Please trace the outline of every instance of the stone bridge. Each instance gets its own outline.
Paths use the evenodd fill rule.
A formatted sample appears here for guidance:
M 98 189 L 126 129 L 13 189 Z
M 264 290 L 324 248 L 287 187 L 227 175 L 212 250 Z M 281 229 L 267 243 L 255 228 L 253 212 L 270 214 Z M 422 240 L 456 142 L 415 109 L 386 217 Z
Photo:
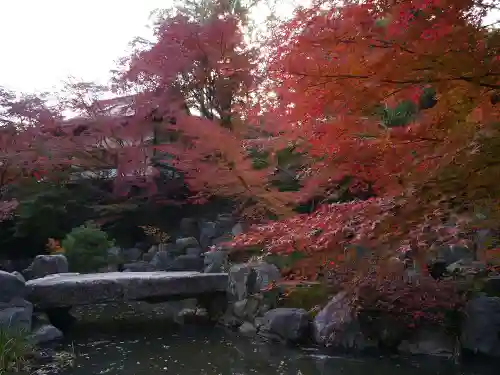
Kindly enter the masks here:
M 33 303 L 35 309 L 47 312 L 52 323 L 58 328 L 65 329 L 75 319 L 68 313 L 72 306 L 129 301 L 143 301 L 154 303 L 192 298 L 196 298 L 200 306 L 206 308 L 210 316 L 214 317 L 223 312 L 227 304 L 226 293 L 228 282 L 228 275 L 224 273 L 173 272 L 112 272 L 108 273 L 84 274 L 58 274 L 28 281 L 26 299 Z

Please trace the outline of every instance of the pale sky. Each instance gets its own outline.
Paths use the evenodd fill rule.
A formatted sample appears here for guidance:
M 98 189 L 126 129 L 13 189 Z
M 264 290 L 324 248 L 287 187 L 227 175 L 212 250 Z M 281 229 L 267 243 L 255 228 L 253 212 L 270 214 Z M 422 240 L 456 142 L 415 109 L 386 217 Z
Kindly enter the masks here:
M 70 75 L 78 79 L 106 83 L 109 77 L 109 70 L 113 68 L 115 60 L 124 55 L 130 41 L 136 36 L 150 37 L 152 33 L 148 26 L 150 12 L 157 8 L 165 8 L 171 6 L 172 0 L 0 0 L 0 85 L 18 91 L 26 92 L 41 91 L 53 91 Z M 280 13 L 290 14 L 293 7 L 292 3 L 307 3 L 309 0 L 278 0 Z
M 16 91 L 27 92 L 55 91 L 68 76 L 104 84 L 108 81 L 110 69 L 115 68 L 115 60 L 125 55 L 130 41 L 137 36 L 150 38 L 153 32 L 148 27 L 150 14 L 154 9 L 170 7 L 173 0 L 0 0 L 0 85 Z M 280 14 L 291 15 L 295 3 L 306 3 L 310 0 L 278 0 Z M 264 19 L 265 15 L 259 10 L 254 16 Z
M 0 0 L 0 85 L 19 91 L 29 92 L 36 91 L 50 91 L 70 75 L 80 78 L 105 83 L 116 59 L 124 55 L 129 42 L 137 35 L 151 37 L 151 32 L 147 27 L 149 14 L 153 9 L 169 7 L 171 0 Z

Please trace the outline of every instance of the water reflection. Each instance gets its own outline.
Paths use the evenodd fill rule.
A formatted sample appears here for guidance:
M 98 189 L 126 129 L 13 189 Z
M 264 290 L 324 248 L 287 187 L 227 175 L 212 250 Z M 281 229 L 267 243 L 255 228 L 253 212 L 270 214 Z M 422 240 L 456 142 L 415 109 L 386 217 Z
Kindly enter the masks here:
M 75 352 L 78 356 L 75 368 L 69 371 L 68 375 L 95 375 L 99 374 L 120 375 L 154 375 L 158 374 L 185 375 L 326 375 L 334 374 L 357 375 L 379 374 L 384 375 L 449 375 L 461 374 L 468 375 L 478 374 L 485 375 L 494 373 L 486 370 L 479 372 L 445 363 L 427 360 L 423 362 L 383 358 L 354 358 L 326 356 L 315 350 L 294 350 L 278 345 L 269 345 L 212 327 L 192 325 L 182 326 L 175 326 L 161 319 L 153 319 L 138 321 L 116 319 L 115 315 L 112 323 L 104 321 L 80 324 L 69 339 L 73 342 Z

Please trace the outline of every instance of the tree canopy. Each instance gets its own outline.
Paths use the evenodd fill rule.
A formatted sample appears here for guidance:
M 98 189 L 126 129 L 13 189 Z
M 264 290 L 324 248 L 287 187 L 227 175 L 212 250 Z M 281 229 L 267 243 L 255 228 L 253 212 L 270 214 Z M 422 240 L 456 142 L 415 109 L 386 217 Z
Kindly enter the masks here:
M 498 228 L 500 191 L 496 178 L 500 169 L 499 116 L 499 35 L 495 25 L 485 24 L 491 11 L 498 8 L 497 0 L 375 0 L 351 1 L 314 0 L 307 6 L 297 7 L 291 18 L 270 25 L 265 38 L 257 42 L 248 37 L 251 3 L 221 0 L 216 2 L 190 1 L 158 14 L 153 41 L 136 40 L 134 51 L 121 61 L 108 88 L 79 81 L 68 85 L 63 100 L 52 106 L 45 97 L 23 96 L 0 90 L 1 185 L 6 188 L 27 178 L 67 181 L 76 173 L 108 173 L 120 195 L 129 197 L 131 186 L 139 187 L 146 197 L 158 194 L 158 178 L 168 170 L 189 186 L 197 203 L 211 196 L 229 197 L 240 202 L 240 212 L 265 221 L 271 216 L 281 220 L 264 223 L 236 239 L 233 246 L 258 245 L 277 252 L 304 251 L 314 266 L 344 253 L 350 245 L 376 249 L 381 257 L 409 249 L 423 256 L 433 246 L 464 242 L 459 234 L 480 228 Z M 2 216 L 7 217 L 16 207 L 7 190 L 3 191 Z M 297 215 L 294 210 L 298 204 L 315 200 L 313 212 Z M 115 91 L 116 100 L 100 100 L 103 91 Z M 80 116 L 67 121 L 61 115 L 70 108 Z M 304 278 L 316 271 L 304 271 Z

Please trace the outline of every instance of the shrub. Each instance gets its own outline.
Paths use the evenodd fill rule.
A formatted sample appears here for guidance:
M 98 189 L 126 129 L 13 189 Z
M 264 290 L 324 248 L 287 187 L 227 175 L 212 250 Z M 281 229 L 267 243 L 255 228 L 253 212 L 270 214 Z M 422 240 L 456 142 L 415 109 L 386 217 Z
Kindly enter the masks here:
M 0 328 L 0 374 L 7 372 L 20 371 L 27 366 L 26 359 L 29 354 L 32 353 L 32 345 L 28 339 L 28 335 L 26 333 Z
M 107 250 L 114 245 L 114 241 L 108 239 L 108 235 L 103 231 L 93 222 L 88 222 L 85 224 L 75 228 L 70 232 L 62 242 L 62 246 L 65 250 L 71 270 L 84 273 L 96 271 L 107 264 Z

